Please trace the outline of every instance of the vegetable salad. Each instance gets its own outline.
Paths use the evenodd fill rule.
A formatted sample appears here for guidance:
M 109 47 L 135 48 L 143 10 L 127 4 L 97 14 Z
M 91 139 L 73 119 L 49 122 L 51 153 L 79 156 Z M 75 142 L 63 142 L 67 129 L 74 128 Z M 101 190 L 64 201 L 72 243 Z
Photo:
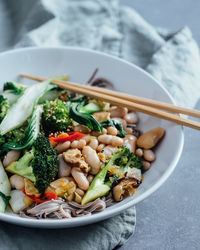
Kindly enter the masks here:
M 13 82 L 4 83 L 3 91 L 0 98 L 0 212 L 5 212 L 8 205 L 15 212 L 26 218 L 46 219 L 51 218 L 62 219 L 88 215 L 99 212 L 129 196 L 133 195 L 142 182 L 144 172 L 150 169 L 152 162 L 156 159 L 154 148 L 163 137 L 166 132 L 161 128 L 155 128 L 144 133 L 136 127 L 139 119 L 136 113 L 124 107 L 120 107 L 61 89 L 51 83 L 52 79 L 68 80 L 68 76 L 59 76 L 28 86 Z M 103 85 L 101 79 L 96 79 L 94 85 Z M 105 84 L 112 85 L 109 81 L 105 80 Z

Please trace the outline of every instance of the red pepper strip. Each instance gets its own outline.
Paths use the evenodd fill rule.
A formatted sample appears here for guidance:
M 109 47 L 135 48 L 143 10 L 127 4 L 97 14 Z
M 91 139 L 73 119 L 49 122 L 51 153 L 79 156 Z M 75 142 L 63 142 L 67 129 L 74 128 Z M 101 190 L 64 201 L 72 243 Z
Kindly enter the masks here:
M 48 192 L 43 195 L 42 198 L 37 198 L 33 195 L 29 195 L 25 192 L 25 188 L 23 191 L 23 192 L 25 195 L 34 201 L 38 203 L 41 203 L 52 200 L 52 199 L 55 200 L 57 199 L 57 195 L 53 192 Z
M 69 132 L 67 133 L 60 134 L 56 137 L 51 136 L 50 135 L 49 140 L 52 141 L 60 143 L 61 142 L 72 141 L 82 138 L 84 135 L 85 137 L 85 134 L 80 132 Z

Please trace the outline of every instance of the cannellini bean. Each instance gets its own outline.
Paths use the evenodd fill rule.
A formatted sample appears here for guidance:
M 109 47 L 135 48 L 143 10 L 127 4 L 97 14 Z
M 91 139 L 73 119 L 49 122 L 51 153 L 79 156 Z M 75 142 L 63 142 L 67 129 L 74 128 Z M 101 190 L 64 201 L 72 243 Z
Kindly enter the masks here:
M 107 127 L 107 133 L 111 135 L 116 136 L 118 132 L 118 130 L 114 127 Z
M 105 145 L 106 144 L 99 144 L 99 145 L 96 150 L 99 152 L 100 152 L 104 149 Z
M 126 127 L 125 130 L 126 134 L 133 134 L 133 132 L 132 128 L 128 127 Z
M 91 168 L 90 171 L 90 173 L 95 175 L 96 174 L 99 172 L 100 168 L 100 161 L 97 154 L 95 150 L 88 146 L 85 146 L 82 151 L 82 153 L 84 157 L 85 160 Z
M 117 152 L 118 148 L 117 147 L 109 146 L 111 145 L 107 146 L 103 149 L 103 152 L 106 158 L 107 159 L 116 152 Z
M 152 148 L 161 140 L 165 133 L 165 130 L 162 128 L 157 128 L 153 129 L 149 131 L 148 131 L 140 136 L 137 141 L 137 146 L 145 149 L 150 149 Z
M 97 149 L 98 145 L 98 140 L 96 138 L 92 138 L 89 144 L 87 145 L 89 146 L 95 150 Z M 85 145 L 84 144 L 84 146 L 85 146 Z
M 114 120 L 117 122 L 121 123 L 123 127 L 123 129 L 126 129 L 127 125 L 127 122 L 123 119 L 118 117 L 115 117 L 111 119 Z
M 110 109 L 110 114 L 111 118 L 114 117 L 118 117 L 122 118 L 128 113 L 128 109 L 125 107 L 116 106 L 112 106 Z
M 63 152 L 67 150 L 69 147 L 70 149 L 71 143 L 70 141 L 67 141 L 63 143 L 60 143 L 54 148 L 58 154 Z
M 76 190 L 76 194 L 77 192 L 80 196 L 84 196 L 85 193 L 82 189 L 78 188 Z
M 148 171 L 149 170 L 151 166 L 150 162 L 146 161 L 142 161 L 143 167 L 143 171 Z
M 136 144 L 137 138 L 133 135 L 126 135 L 126 137 L 124 139 L 124 144 L 131 152 L 135 153 L 136 148 Z
M 116 147 L 119 146 L 123 145 L 123 139 L 119 137 L 110 135 L 100 135 L 98 138 L 99 142 L 105 144 L 109 144 Z
M 135 153 L 136 153 L 137 156 L 142 157 L 143 155 L 143 150 L 141 148 L 137 148 Z
M 5 156 L 3 162 L 3 166 L 6 167 L 12 163 L 13 162 L 18 160 L 20 156 L 21 151 L 17 150 L 12 150 L 8 152 Z
M 81 172 L 79 168 L 75 167 L 73 167 L 71 173 L 76 182 L 80 189 L 85 190 L 87 190 L 89 187 L 89 182 L 83 172 Z
M 64 162 L 63 155 L 61 154 L 59 155 L 58 156 L 58 176 L 59 178 L 64 177 L 66 177 L 70 175 L 71 171 L 71 165 L 65 161 Z
M 94 176 L 93 175 L 89 175 L 88 177 L 87 175 L 87 178 L 90 184 L 93 180 L 94 178 Z
M 12 175 L 9 180 L 10 180 L 10 185 L 11 183 L 12 188 L 19 190 L 20 190 L 24 189 L 25 185 L 24 178 L 16 174 L 14 175 Z
M 86 141 L 86 145 L 90 140 L 90 137 L 92 136 L 89 135 L 85 135 L 87 136 L 81 137 L 83 138 L 81 139 Z
M 86 141 L 83 139 L 79 139 L 81 140 L 74 140 L 71 144 L 71 148 L 76 148 L 81 149 L 86 145 Z
M 139 120 L 137 114 L 135 112 L 131 112 L 129 113 L 124 116 L 124 120 L 129 124 L 133 124 L 138 123 Z
M 153 151 L 151 150 L 144 150 L 144 159 L 150 162 L 151 162 L 155 160 L 155 155 Z

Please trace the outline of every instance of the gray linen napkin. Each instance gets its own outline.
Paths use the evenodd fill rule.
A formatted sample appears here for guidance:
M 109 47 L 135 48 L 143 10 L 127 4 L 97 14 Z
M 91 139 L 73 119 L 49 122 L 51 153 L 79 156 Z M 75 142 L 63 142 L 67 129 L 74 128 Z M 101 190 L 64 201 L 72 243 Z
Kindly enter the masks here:
M 125 59 L 143 68 L 149 72 L 161 82 L 174 98 L 178 104 L 185 105 L 193 107 L 199 98 L 200 84 L 200 60 L 198 47 L 193 39 L 189 29 L 185 28 L 173 34 L 158 31 L 150 25 L 132 9 L 125 7 L 118 7 L 118 0 L 27 0 L 0 0 L 0 51 L 14 47 L 31 46 L 62 46 L 66 45 L 84 47 L 102 51 Z M 58 230 L 28 229 L 3 223 L 0 226 L 0 249 L 53 249 L 57 248 L 62 249 L 86 249 L 90 250 L 112 249 L 123 244 L 134 232 L 136 218 L 135 213 L 135 208 L 131 208 L 120 215 L 100 223 L 87 226 L 75 229 L 66 229 Z

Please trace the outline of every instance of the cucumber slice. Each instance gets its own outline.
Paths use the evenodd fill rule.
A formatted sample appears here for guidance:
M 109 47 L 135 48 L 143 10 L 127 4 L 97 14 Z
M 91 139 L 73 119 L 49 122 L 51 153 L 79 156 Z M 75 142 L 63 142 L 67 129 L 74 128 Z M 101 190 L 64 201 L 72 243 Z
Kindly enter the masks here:
M 1 162 L 0 160 L 0 192 L 4 194 L 6 196 L 10 196 L 11 190 L 11 186 L 7 175 Z M 6 204 L 3 198 L 2 197 L 1 195 L 0 197 L 0 213 L 4 213 L 6 208 Z

